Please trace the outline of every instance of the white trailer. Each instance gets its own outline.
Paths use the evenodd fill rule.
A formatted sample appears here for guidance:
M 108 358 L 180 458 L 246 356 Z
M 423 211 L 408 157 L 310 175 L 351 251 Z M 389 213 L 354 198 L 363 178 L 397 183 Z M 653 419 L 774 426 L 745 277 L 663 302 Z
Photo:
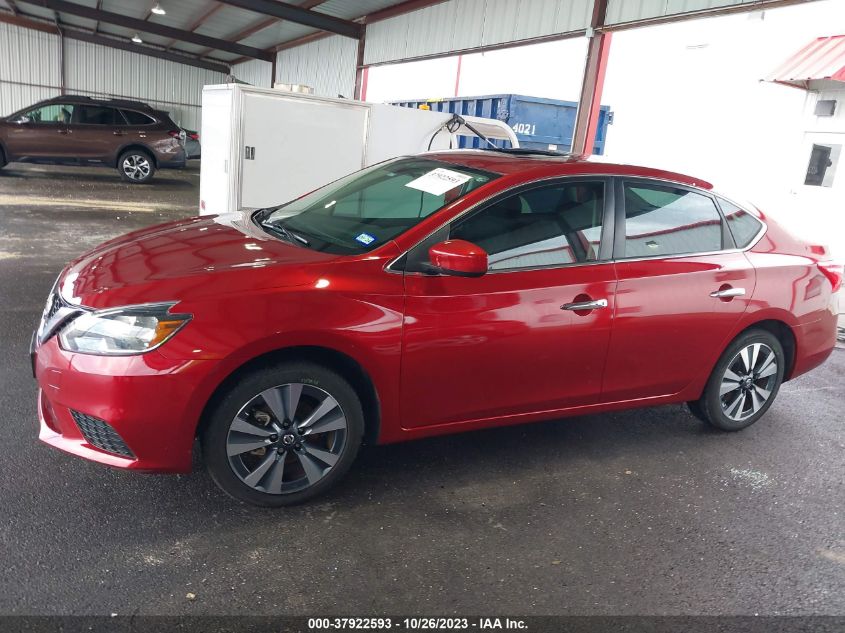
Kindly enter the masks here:
M 453 118 L 450 114 L 342 99 L 328 98 L 237 84 L 204 86 L 202 97 L 202 152 L 200 195 L 200 214 L 215 214 L 281 204 L 354 171 L 394 157 L 457 146 L 457 135 L 474 136 L 474 132 L 465 125 L 447 130 L 443 126 Z M 488 139 L 506 139 L 516 148 L 519 144 L 513 130 L 503 121 L 465 116 L 466 123 Z

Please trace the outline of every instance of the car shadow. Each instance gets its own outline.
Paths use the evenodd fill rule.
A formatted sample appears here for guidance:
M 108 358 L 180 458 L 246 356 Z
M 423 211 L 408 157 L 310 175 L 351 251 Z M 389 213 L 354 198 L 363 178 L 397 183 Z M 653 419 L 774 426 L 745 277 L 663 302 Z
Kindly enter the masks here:
M 295 516 L 329 504 L 356 507 L 375 503 L 412 504 L 420 494 L 450 487 L 457 482 L 469 487 L 491 481 L 528 482 L 553 472 L 565 477 L 569 473 L 581 473 L 583 466 L 618 469 L 619 460 L 632 464 L 646 460 L 653 461 L 684 446 L 691 448 L 703 438 L 724 438 L 727 434 L 712 429 L 692 416 L 683 404 L 567 418 L 553 421 L 482 430 L 380 446 L 364 446 L 347 476 L 325 495 L 308 503 L 283 510 L 287 516 Z M 157 507 L 183 508 L 188 501 L 199 512 L 260 516 L 267 512 L 277 517 L 279 511 L 253 507 L 229 498 L 216 487 L 204 468 L 197 445 L 192 473 L 186 475 L 142 477 L 121 471 L 113 472 L 117 479 L 131 478 L 135 496 L 142 487 Z

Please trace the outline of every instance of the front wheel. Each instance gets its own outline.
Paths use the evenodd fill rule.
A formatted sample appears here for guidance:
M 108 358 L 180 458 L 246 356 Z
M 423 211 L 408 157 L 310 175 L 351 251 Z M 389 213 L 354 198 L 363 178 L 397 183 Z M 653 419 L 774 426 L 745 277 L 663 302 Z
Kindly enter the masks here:
M 345 474 L 354 460 L 363 438 L 364 422 L 360 400 L 347 382 L 329 369 L 312 363 L 297 362 L 282 364 L 247 375 L 226 394 L 211 416 L 201 436 L 204 459 L 211 476 L 222 489 L 236 499 L 257 505 L 274 507 L 299 503 L 325 492 Z
M 129 150 L 121 155 L 118 161 L 118 170 L 123 180 L 135 184 L 144 184 L 152 180 L 155 172 L 155 168 L 153 160 L 146 152 L 139 150 Z
M 746 428 L 762 417 L 774 401 L 783 380 L 785 365 L 785 357 L 782 346 L 777 338 L 767 331 L 754 328 L 740 335 L 724 352 L 710 377 L 701 399 L 688 403 L 693 414 L 715 427 L 727 431 L 736 431 Z

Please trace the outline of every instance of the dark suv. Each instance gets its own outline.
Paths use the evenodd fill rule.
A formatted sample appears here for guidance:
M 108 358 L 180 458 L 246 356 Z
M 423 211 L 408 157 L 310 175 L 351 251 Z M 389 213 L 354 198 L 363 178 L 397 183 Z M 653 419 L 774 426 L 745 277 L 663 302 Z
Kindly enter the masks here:
M 156 170 L 162 168 L 181 168 L 185 167 L 184 133 L 165 112 L 157 110 L 142 102 L 123 100 L 102 100 L 84 96 L 62 96 L 39 102 L 0 120 L 0 168 L 9 162 L 84 165 L 105 165 L 117 168 L 122 178 L 131 183 L 145 183 L 151 180 Z

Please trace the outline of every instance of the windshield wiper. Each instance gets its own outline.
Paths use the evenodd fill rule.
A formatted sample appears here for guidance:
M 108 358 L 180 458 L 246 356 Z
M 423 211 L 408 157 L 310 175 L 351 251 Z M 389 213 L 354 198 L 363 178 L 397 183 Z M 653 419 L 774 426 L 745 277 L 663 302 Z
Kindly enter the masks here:
M 260 226 L 265 229 L 278 235 L 290 242 L 298 242 L 307 247 L 310 246 L 310 242 L 306 238 L 291 231 L 282 225 L 269 222 L 261 222 Z

